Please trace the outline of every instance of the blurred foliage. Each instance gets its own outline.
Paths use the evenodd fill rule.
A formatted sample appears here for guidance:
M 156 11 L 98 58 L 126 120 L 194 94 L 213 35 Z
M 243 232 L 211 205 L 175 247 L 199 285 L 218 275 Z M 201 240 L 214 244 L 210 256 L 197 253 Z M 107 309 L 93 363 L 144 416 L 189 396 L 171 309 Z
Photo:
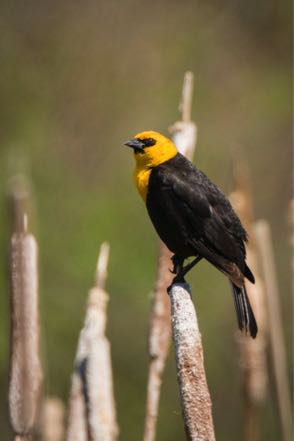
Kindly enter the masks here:
M 290 366 L 291 361 L 290 234 L 287 213 L 291 192 L 291 7 L 289 2 L 197 1 L 103 1 L 67 2 L 30 0 L 26 2 L 4 1 L 0 18 L 1 75 L 0 80 L 1 105 L 0 158 L 0 240 L 2 252 L 0 279 L 0 399 L 1 440 L 9 440 L 6 404 L 9 323 L 7 270 L 8 224 L 6 197 L 6 178 L 20 170 L 26 172 L 32 180 L 37 214 L 34 223 L 40 246 L 42 331 L 43 360 L 46 373 L 45 393 L 58 395 L 67 401 L 72 367 L 79 330 L 82 324 L 88 289 L 91 285 L 99 246 L 104 239 L 111 242 L 111 252 L 108 287 L 110 295 L 108 334 L 111 339 L 116 399 L 122 441 L 139 440 L 142 434 L 147 370 L 147 335 L 150 304 L 149 293 L 153 287 L 157 244 L 156 237 L 132 183 L 133 157 L 120 145 L 136 132 L 150 128 L 166 132 L 168 126 L 178 118 L 177 110 L 184 70 L 191 69 L 197 75 L 193 112 L 199 131 L 196 163 L 228 193 L 231 189 L 231 156 L 242 156 L 250 165 L 256 217 L 266 217 L 272 225 Z M 232 301 L 225 278 L 206 263 L 201 263 L 190 275 L 204 343 L 208 380 L 212 397 L 217 437 L 219 441 L 233 441 L 242 439 L 242 397 L 237 346 L 233 337 L 236 325 Z M 184 439 L 172 353 L 165 377 L 160 409 L 158 441 L 176 441 Z M 268 400 L 262 415 L 262 439 L 274 441 L 281 438 L 272 382 L 270 382 Z

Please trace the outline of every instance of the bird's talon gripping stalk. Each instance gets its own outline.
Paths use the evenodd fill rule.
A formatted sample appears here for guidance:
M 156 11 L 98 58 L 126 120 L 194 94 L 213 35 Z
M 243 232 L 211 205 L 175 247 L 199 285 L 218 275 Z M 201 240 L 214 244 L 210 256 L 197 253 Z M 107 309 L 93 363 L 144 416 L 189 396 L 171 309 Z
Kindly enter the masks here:
M 171 289 L 174 284 L 185 284 L 187 283 L 183 275 L 181 274 L 179 274 L 175 276 L 172 281 L 171 286 L 170 284 L 167 288 L 167 293 L 170 294 Z
M 173 285 L 176 284 L 185 284 L 187 283 L 184 277 L 184 275 L 183 271 L 182 271 L 173 278 L 171 285 L 170 284 L 167 288 L 167 293 L 169 294 Z
M 171 258 L 173 264 L 173 268 L 174 269 L 170 270 L 172 274 L 178 275 L 182 270 L 183 268 L 183 259 L 179 258 L 177 255 L 173 255 Z
M 171 258 L 174 266 L 172 271 L 170 269 L 171 273 L 176 274 L 176 275 L 173 280 L 171 285 L 167 288 L 167 292 L 169 293 L 171 288 L 173 284 L 178 283 L 186 283 L 186 281 L 184 277 L 187 273 L 190 270 L 203 258 L 200 256 L 196 256 L 194 260 L 185 266 L 183 266 L 183 260 L 178 257 L 179 256 L 173 255 Z
M 185 266 L 183 266 L 183 259 L 178 258 L 178 256 L 174 255 L 173 255 L 171 259 L 174 265 L 173 270 L 169 270 L 174 274 L 176 274 L 175 278 L 183 279 L 187 272 L 191 270 L 202 258 L 202 256 L 196 256 L 194 260 L 189 263 Z

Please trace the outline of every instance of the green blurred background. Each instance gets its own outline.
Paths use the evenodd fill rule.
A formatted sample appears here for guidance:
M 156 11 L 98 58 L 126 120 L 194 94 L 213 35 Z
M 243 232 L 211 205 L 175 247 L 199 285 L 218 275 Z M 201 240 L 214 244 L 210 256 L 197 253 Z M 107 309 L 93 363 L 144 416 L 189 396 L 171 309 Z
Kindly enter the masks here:
M 122 441 L 138 440 L 142 436 L 148 359 L 147 354 L 147 338 L 151 291 L 154 283 L 157 246 L 157 238 L 132 183 L 133 157 L 121 144 L 136 132 L 150 128 L 167 133 L 167 127 L 178 118 L 178 104 L 185 70 L 191 69 L 197 78 L 192 115 L 199 127 L 196 163 L 228 193 L 232 190 L 231 157 L 236 151 L 250 164 L 256 217 L 268 218 L 272 227 L 290 372 L 291 359 L 290 228 L 288 220 L 288 206 L 291 195 L 291 3 L 262 0 L 255 2 L 233 1 L 100 1 L 70 2 L 29 0 L 25 2 L 5 1 L 1 9 L 0 144 L 0 238 L 2 253 L 0 277 L 0 427 L 2 440 L 10 439 L 6 407 L 9 323 L 6 262 L 9 225 L 5 198 L 7 178 L 21 166 L 32 179 L 36 211 L 34 230 L 39 240 L 41 282 L 42 346 L 46 393 L 57 395 L 67 401 L 78 334 L 82 325 L 88 290 L 91 286 L 100 243 L 108 239 L 111 249 L 108 288 L 111 296 L 108 319 L 108 335 L 111 340 L 116 401 Z M 208 381 L 212 397 L 217 440 L 234 441 L 242 439 L 242 396 L 238 352 L 235 340 L 236 321 L 227 280 L 204 261 L 187 277 L 192 285 L 203 338 Z M 173 356 L 171 352 L 163 385 L 157 441 L 176 441 L 184 439 Z M 270 379 L 267 402 L 262 413 L 262 440 L 277 441 L 281 439 L 272 379 Z

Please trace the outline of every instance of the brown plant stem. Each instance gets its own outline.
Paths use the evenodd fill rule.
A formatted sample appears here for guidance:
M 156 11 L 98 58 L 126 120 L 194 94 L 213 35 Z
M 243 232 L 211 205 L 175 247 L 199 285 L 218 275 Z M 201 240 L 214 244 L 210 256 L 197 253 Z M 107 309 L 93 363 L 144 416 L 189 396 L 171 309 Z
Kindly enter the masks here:
M 43 401 L 42 406 L 40 424 L 41 433 L 41 437 L 42 441 L 64 441 L 64 430 L 65 408 L 63 402 L 59 398 L 55 397 L 46 397 Z
M 240 346 L 241 358 L 241 365 L 243 376 L 244 406 L 244 437 L 245 441 L 256 441 L 260 438 L 259 427 L 260 409 L 264 402 L 266 397 L 267 381 L 268 377 L 266 356 L 267 340 L 267 321 L 265 293 L 264 285 L 261 279 L 259 272 L 258 260 L 252 228 L 253 224 L 253 211 L 252 196 L 250 185 L 249 170 L 245 164 L 239 162 L 234 164 L 233 175 L 234 173 L 235 189 L 230 198 L 233 206 L 239 216 L 249 235 L 249 240 L 246 247 L 247 255 L 247 262 L 252 271 L 255 276 L 255 286 L 246 280 L 246 289 L 255 314 L 258 325 L 258 336 L 255 340 L 250 338 L 246 335 L 238 333 L 237 339 Z
M 106 319 L 106 308 L 108 300 L 108 295 L 103 288 L 106 278 L 106 273 L 109 251 L 109 246 L 103 243 L 97 265 L 96 278 L 96 286 L 90 290 L 84 326 L 80 334 L 72 382 L 69 406 L 69 415 L 67 435 L 67 441 L 113 441 L 117 439 L 118 431 L 113 390 L 112 370 L 111 366 L 110 345 L 105 335 Z
M 11 424 L 15 434 L 24 435 L 31 434 L 35 426 L 37 417 L 39 400 L 43 375 L 39 355 L 39 316 L 38 293 L 37 242 L 33 236 L 25 231 L 21 233 L 14 233 L 11 240 L 11 260 L 10 264 L 11 272 L 11 334 L 9 394 L 9 411 Z
M 168 270 L 171 254 L 165 245 L 161 241 L 159 249 L 159 256 L 157 270 L 156 284 L 153 296 L 152 305 L 152 309 L 150 321 L 149 342 L 149 354 L 150 358 L 148 384 L 147 389 L 146 415 L 143 441 L 153 441 L 155 438 L 158 409 L 162 380 L 162 376 L 169 351 L 171 331 L 170 324 L 170 317 L 169 302 L 166 290 L 172 280 L 172 275 Z
M 254 227 L 254 236 L 256 241 L 258 252 L 259 252 L 266 292 L 267 308 L 269 328 L 269 334 L 276 387 L 277 398 L 281 424 L 283 439 L 285 441 L 291 441 L 292 437 L 292 418 L 290 396 L 290 389 L 286 358 L 286 352 L 283 334 L 283 329 L 280 302 L 280 296 L 279 292 L 274 259 L 271 234 L 269 224 L 264 220 L 259 220 Z
M 189 284 L 173 284 L 170 291 L 171 313 L 173 336 L 176 358 L 177 377 L 180 390 L 181 403 L 187 441 L 214 441 L 215 439 L 213 422 L 211 409 L 212 405 L 206 379 L 204 364 L 202 343 L 195 309 L 191 297 Z

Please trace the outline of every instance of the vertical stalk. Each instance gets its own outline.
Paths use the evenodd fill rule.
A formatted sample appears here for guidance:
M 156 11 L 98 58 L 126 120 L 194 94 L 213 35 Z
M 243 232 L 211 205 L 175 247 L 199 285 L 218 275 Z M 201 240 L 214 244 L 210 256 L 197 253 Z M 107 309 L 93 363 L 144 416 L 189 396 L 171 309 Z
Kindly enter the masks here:
M 214 441 L 215 439 L 213 422 L 211 410 L 212 406 L 205 373 L 203 351 L 202 343 L 195 309 L 191 297 L 189 284 L 173 284 L 170 291 L 171 312 L 174 346 L 175 347 L 177 375 L 180 391 L 181 402 L 187 441 Z
M 59 398 L 53 397 L 48 397 L 44 399 L 42 404 L 41 419 L 40 418 L 41 440 L 44 441 L 64 441 L 64 428 L 65 408 L 63 402 Z
M 258 325 L 258 337 L 254 340 L 243 334 L 238 335 L 238 342 L 240 347 L 241 357 L 241 365 L 243 377 L 244 407 L 244 437 L 245 441 L 258 441 L 260 438 L 259 426 L 260 410 L 266 398 L 268 374 L 267 369 L 266 353 L 267 345 L 267 321 L 265 291 L 263 282 L 260 276 L 256 247 L 253 232 L 253 209 L 252 196 L 250 185 L 249 170 L 245 164 L 239 162 L 234 164 L 233 172 L 235 184 L 235 188 L 230 198 L 233 205 L 249 235 L 249 240 L 246 246 L 247 256 L 247 262 L 253 273 L 256 281 L 254 285 L 246 280 L 246 288 Z
M 69 406 L 69 415 L 67 437 L 67 441 L 116 441 L 118 434 L 118 427 L 116 419 L 111 362 L 110 345 L 105 335 L 106 319 L 106 309 L 109 295 L 104 290 L 109 252 L 109 244 L 102 244 L 96 272 L 96 285 L 90 290 L 84 326 L 80 334 L 73 375 Z
M 286 352 L 283 334 L 283 328 L 281 314 L 280 297 L 277 280 L 270 228 L 268 223 L 264 220 L 260 220 L 255 224 L 254 233 L 260 257 L 265 285 L 266 293 L 269 329 L 269 334 L 273 363 L 277 397 L 282 431 L 284 441 L 291 441 L 292 437 L 292 424 L 289 381 L 286 358 Z
M 28 218 L 26 210 L 30 210 L 30 189 L 28 181 L 25 176 L 19 175 L 9 179 L 9 197 L 12 231 L 10 248 L 10 362 L 8 399 L 10 422 L 17 439 L 29 439 L 35 428 L 38 414 L 39 401 L 43 376 L 39 353 L 39 309 L 38 286 L 38 247 L 35 237 L 27 231 Z
M 33 431 L 37 417 L 42 378 L 42 372 L 39 354 L 39 325 L 38 292 L 37 249 L 37 243 L 32 234 L 25 233 L 14 233 L 11 240 L 11 336 L 10 367 L 9 396 L 9 408 L 11 425 L 16 434 L 29 434 Z

